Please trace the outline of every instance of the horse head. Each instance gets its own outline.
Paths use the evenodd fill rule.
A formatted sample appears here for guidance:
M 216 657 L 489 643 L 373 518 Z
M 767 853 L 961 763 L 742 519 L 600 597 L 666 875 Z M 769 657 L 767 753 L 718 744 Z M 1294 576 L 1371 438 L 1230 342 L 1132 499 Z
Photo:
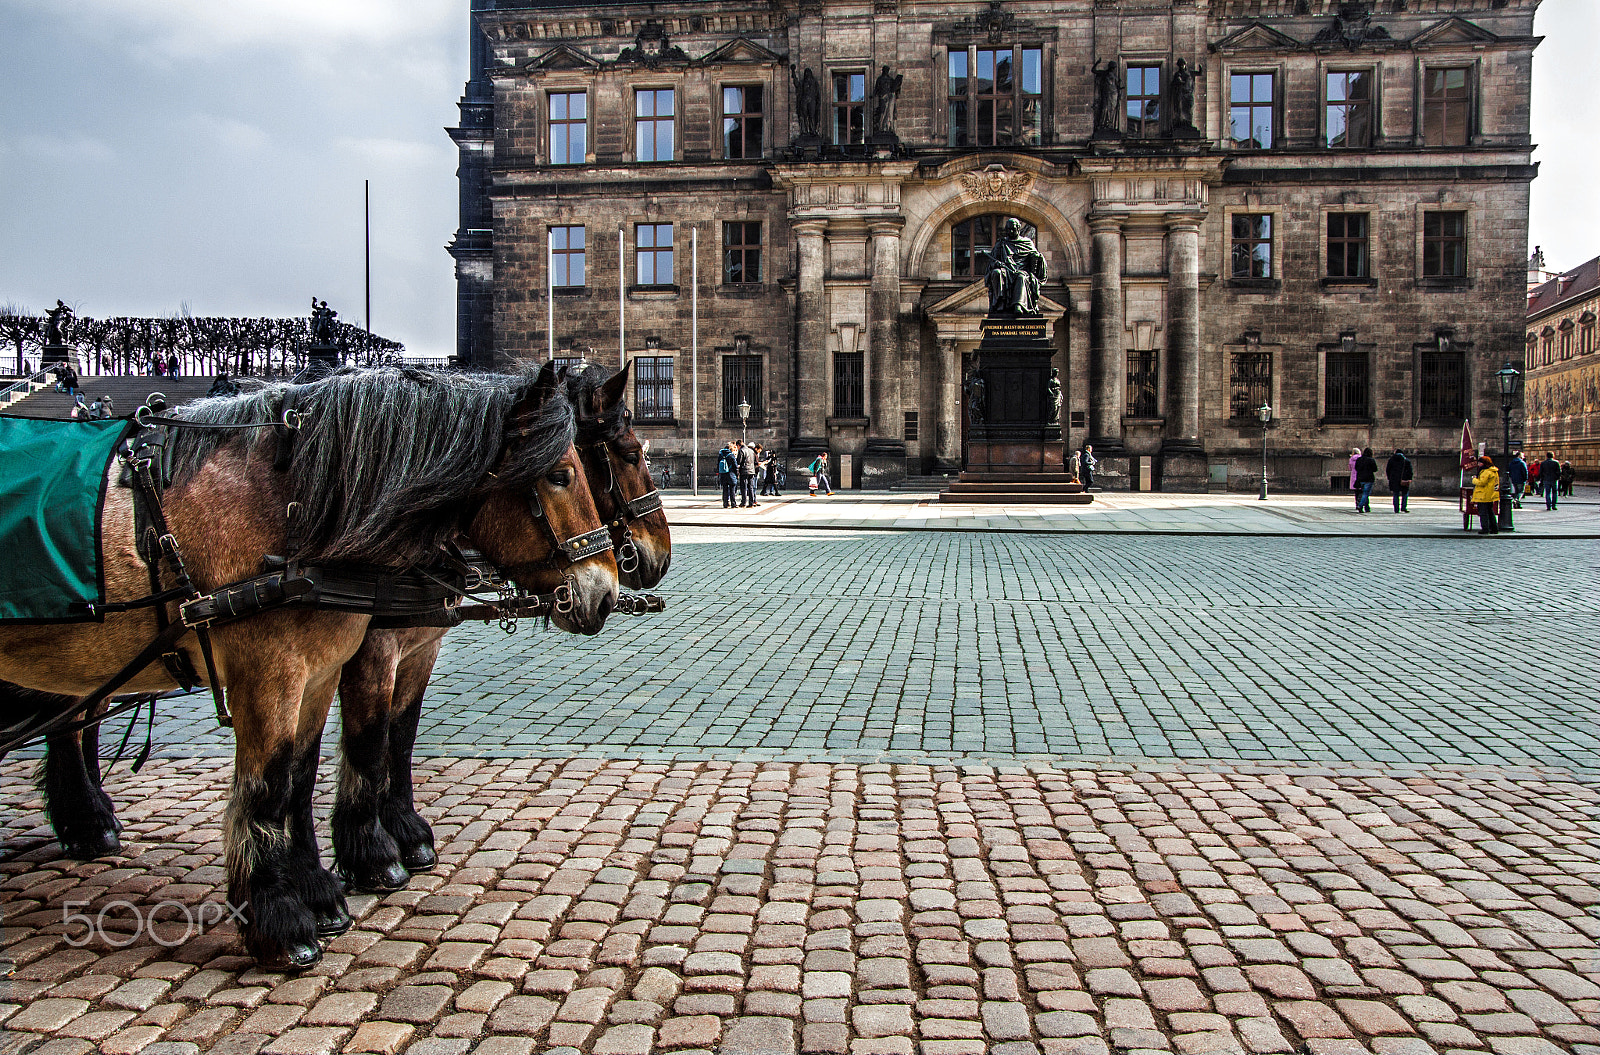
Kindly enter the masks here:
M 572 411 L 552 364 L 547 364 L 516 401 L 505 423 L 501 453 L 491 477 L 508 483 L 491 488 L 466 525 L 465 534 L 495 564 L 527 591 L 558 593 L 558 604 L 551 621 L 567 632 L 594 634 L 601 630 L 618 597 L 618 571 L 609 537 L 598 513 L 585 470 L 572 443 Z
M 660 583 L 671 562 L 671 543 L 668 522 L 650 472 L 643 445 L 632 430 L 632 415 L 624 400 L 632 362 L 608 378 L 603 367 L 593 366 L 567 372 L 566 381 L 577 424 L 577 445 L 599 513 L 610 531 L 623 584 L 632 589 L 647 589 Z

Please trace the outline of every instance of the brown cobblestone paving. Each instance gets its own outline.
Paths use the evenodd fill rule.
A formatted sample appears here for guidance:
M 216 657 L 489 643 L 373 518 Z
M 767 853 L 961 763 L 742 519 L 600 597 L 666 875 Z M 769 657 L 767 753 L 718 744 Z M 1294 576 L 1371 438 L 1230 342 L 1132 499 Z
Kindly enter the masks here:
M 221 897 L 221 818 L 230 766 L 217 758 L 153 762 L 140 776 L 115 775 L 110 787 L 126 825 L 126 857 L 83 864 L 60 860 L 28 780 L 27 765 L 0 764 L 0 1053 L 1091 1055 L 1105 1052 L 1600 1054 L 1600 788 L 1559 770 L 1423 769 L 1403 778 L 1347 767 L 1108 766 L 1077 768 L 792 763 L 433 759 L 418 764 L 418 797 L 436 828 L 441 867 L 386 898 L 352 897 L 357 927 L 331 944 L 316 970 L 297 978 L 253 969 L 226 924 L 183 940 L 182 911 L 167 903 L 154 929 L 133 935 L 132 914 L 166 902 L 199 905 Z M 73 948 L 63 926 L 64 905 L 85 900 L 106 931 Z

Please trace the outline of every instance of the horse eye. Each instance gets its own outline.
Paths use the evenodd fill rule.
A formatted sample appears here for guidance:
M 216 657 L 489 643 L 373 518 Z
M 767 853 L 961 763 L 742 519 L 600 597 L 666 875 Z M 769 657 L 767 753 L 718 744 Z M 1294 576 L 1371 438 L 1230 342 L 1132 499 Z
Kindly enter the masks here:
M 568 487 L 571 481 L 571 476 L 569 472 L 565 470 L 558 470 L 547 474 L 546 481 L 554 486 L 561 487 Z
M 640 460 L 640 453 L 636 451 L 625 453 L 624 459 L 627 464 L 635 466 L 639 464 Z

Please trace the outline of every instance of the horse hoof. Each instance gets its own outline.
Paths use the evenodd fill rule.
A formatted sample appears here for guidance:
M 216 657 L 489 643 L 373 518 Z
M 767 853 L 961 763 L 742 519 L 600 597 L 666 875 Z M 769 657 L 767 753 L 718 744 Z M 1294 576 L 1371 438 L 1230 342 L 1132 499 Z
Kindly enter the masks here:
M 320 939 L 327 939 L 339 936 L 349 930 L 353 924 L 352 918 L 342 906 L 336 906 L 328 912 L 314 914 L 316 936 Z
M 61 844 L 64 855 L 70 858 L 81 860 L 91 860 L 119 853 L 122 847 L 117 832 L 111 829 L 94 832 L 88 832 L 61 839 Z
M 314 943 L 293 942 L 284 947 L 284 956 L 283 967 L 289 970 L 304 970 L 316 965 L 322 957 L 322 952 L 319 946 Z
M 380 868 L 362 875 L 347 871 L 341 873 L 347 885 L 352 889 L 363 892 L 378 893 L 388 893 L 404 888 L 409 881 L 410 873 L 399 861 L 391 861 Z
M 406 851 L 402 854 L 402 863 L 407 870 L 412 873 L 428 871 L 434 868 L 437 863 L 437 855 L 433 847 L 427 844 L 421 844 Z

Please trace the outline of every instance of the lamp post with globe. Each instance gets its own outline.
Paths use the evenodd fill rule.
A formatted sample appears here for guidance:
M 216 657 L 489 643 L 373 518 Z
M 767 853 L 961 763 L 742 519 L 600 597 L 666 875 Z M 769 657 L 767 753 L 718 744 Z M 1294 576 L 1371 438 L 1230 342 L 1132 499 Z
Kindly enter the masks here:
M 1522 374 L 1508 361 L 1495 375 L 1499 386 L 1503 424 L 1503 442 L 1502 469 L 1500 474 L 1501 486 L 1501 496 L 1499 516 L 1499 526 L 1502 531 L 1514 531 L 1513 516 L 1514 497 L 1510 471 L 1511 449 L 1509 434 L 1510 416 L 1520 390 Z
M 741 438 L 743 442 L 748 442 L 747 428 L 748 424 L 748 420 L 752 407 L 747 401 L 742 400 L 737 407 L 741 421 Z
M 1268 497 L 1268 476 L 1267 443 L 1268 432 L 1272 424 L 1273 408 L 1266 401 L 1256 412 L 1262 426 L 1262 465 L 1258 500 L 1266 501 Z

